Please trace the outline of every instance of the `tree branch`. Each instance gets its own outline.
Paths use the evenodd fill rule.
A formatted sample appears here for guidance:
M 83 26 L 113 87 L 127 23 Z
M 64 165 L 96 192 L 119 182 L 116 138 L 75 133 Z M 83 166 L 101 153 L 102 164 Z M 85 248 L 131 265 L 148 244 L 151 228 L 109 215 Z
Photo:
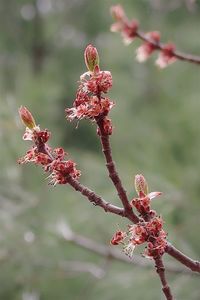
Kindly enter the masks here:
M 174 247 L 172 244 L 168 243 L 168 245 L 166 249 L 166 253 L 173 257 L 181 263 L 190 269 L 194 272 L 196 272 L 200 273 L 200 262 L 198 261 L 196 261 L 190 258 Z
M 162 286 L 162 290 L 167 300 L 172 300 L 175 298 L 172 295 L 171 291 L 166 279 L 165 272 L 165 268 L 163 263 L 162 258 L 161 256 L 154 258 L 156 270 L 160 278 L 160 279 Z
M 103 119 L 96 120 L 99 129 L 99 133 L 102 146 L 102 151 L 104 155 L 106 162 L 106 166 L 108 170 L 109 176 L 113 183 L 118 193 L 119 197 L 120 198 L 126 213 L 126 215 L 133 223 L 137 223 L 141 220 L 140 219 L 133 211 L 130 204 L 127 196 L 126 191 L 123 186 L 120 178 L 117 172 L 115 164 L 112 157 L 112 152 L 109 139 L 109 135 L 104 133 L 103 123 Z
M 173 56 L 177 58 L 179 60 L 185 61 L 196 64 L 200 64 L 200 56 L 196 56 L 194 55 L 188 54 L 178 51 L 174 51 L 176 50 L 172 51 Z M 156 42 L 151 39 L 143 32 L 139 30 L 136 31 L 136 36 L 140 39 L 154 46 L 156 50 L 161 50 L 161 51 L 165 49 L 165 45 L 163 43 L 157 42 Z
M 72 186 L 75 190 L 79 192 L 84 196 L 94 205 L 99 206 L 103 208 L 105 212 L 109 212 L 114 214 L 119 215 L 123 217 L 128 217 L 126 214 L 124 209 L 117 206 L 111 204 L 99 196 L 93 191 L 81 184 L 80 183 L 79 181 L 73 178 L 69 175 L 67 177 L 68 184 Z

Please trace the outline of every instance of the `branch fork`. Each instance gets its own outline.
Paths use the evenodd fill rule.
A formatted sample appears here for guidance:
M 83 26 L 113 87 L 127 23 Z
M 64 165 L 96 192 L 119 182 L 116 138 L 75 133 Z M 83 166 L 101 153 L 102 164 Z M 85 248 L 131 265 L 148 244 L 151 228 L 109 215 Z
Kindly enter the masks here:
M 177 249 L 167 241 L 167 235 L 163 228 L 163 222 L 161 217 L 151 207 L 151 200 L 156 197 L 160 196 L 162 192 L 148 192 L 148 185 L 143 175 L 139 174 L 135 176 L 135 189 L 137 193 L 137 197 L 129 200 L 113 159 L 110 141 L 110 136 L 113 131 L 112 121 L 109 118 L 109 114 L 115 103 L 108 98 L 107 93 L 112 86 L 112 76 L 110 72 L 101 70 L 99 64 L 99 57 L 96 48 L 89 44 L 85 51 L 85 61 L 88 71 L 81 76 L 80 82 L 74 103 L 72 108 L 66 109 L 66 116 L 69 121 L 76 119 L 80 120 L 85 118 L 97 124 L 97 133 L 101 142 L 102 150 L 109 176 L 115 188 L 122 205 L 122 208 L 108 202 L 98 195 L 93 191 L 79 182 L 81 173 L 76 167 L 76 163 L 70 159 L 66 159 L 67 153 L 61 148 L 52 149 L 47 143 L 50 137 L 50 132 L 47 130 L 42 130 L 37 126 L 33 117 L 26 107 L 22 107 L 18 110 L 22 121 L 26 127 L 26 129 L 23 139 L 33 141 L 33 146 L 19 162 L 22 164 L 31 162 L 42 167 L 46 173 L 50 174 L 50 184 L 54 185 L 61 184 L 68 184 L 76 191 L 80 193 L 95 206 L 99 206 L 106 212 L 127 218 L 132 223 L 128 225 L 127 231 L 117 231 L 111 240 L 111 244 L 116 245 L 122 244 L 124 252 L 131 258 L 135 247 L 146 242 L 145 256 L 154 260 L 156 269 L 162 285 L 162 289 L 166 299 L 170 300 L 174 299 L 166 278 L 165 271 L 165 267 L 162 258 L 165 253 L 171 256 L 193 272 L 200 273 L 200 262 L 195 261 L 187 256 Z M 182 56 L 173 49 L 162 45 L 159 41 L 159 36 L 155 34 L 149 38 L 138 30 L 138 23 L 128 21 L 123 11 L 119 7 L 115 10 L 116 24 L 123 34 L 131 40 L 138 36 L 147 43 L 151 45 L 150 50 L 160 49 L 168 59 L 167 65 L 173 57 L 180 59 L 198 63 L 198 59 Z M 114 257 L 114 254 L 107 254 Z

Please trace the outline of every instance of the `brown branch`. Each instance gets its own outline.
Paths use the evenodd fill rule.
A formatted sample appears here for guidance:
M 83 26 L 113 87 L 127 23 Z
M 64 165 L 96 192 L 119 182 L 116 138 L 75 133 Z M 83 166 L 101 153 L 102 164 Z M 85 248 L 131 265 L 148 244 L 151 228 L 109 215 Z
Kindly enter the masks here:
M 194 272 L 196 272 L 200 273 L 200 262 L 198 261 L 196 261 L 187 256 L 177 249 L 172 245 L 169 242 L 168 245 L 166 249 L 166 253 L 167 253 L 174 258 L 184 265 L 190 269 Z
M 162 258 L 161 256 L 154 258 L 156 270 L 160 278 L 160 279 L 162 286 L 162 290 L 167 300 L 172 300 L 175 298 L 172 295 L 170 288 L 167 282 L 167 280 L 165 274 L 165 268 L 163 263 Z
M 188 54 L 178 51 L 174 51 L 176 50 L 172 51 L 173 56 L 177 58 L 178 60 L 187 61 L 191 63 L 200 64 L 200 56 L 196 56 L 194 55 Z M 140 39 L 154 46 L 156 50 L 161 51 L 165 49 L 165 45 L 163 43 L 157 42 L 156 42 L 151 39 L 143 32 L 139 30 L 136 31 L 136 36 Z
M 102 151 L 104 155 L 106 162 L 106 166 L 108 170 L 109 176 L 113 183 L 117 191 L 126 213 L 126 215 L 133 223 L 137 223 L 141 220 L 140 219 L 133 211 L 130 204 L 127 196 L 126 191 L 123 186 L 120 178 L 117 172 L 115 164 L 112 157 L 112 152 L 109 139 L 109 135 L 104 133 L 103 123 L 103 119 L 96 120 L 99 129 L 99 133 L 102 146 Z
M 83 196 L 87 197 L 90 202 L 97 206 L 99 206 L 103 208 L 105 212 L 108 212 L 113 213 L 120 216 L 129 218 L 129 217 L 124 209 L 111 204 L 99 196 L 93 191 L 79 183 L 79 181 L 73 178 L 72 178 L 71 174 L 66 176 L 68 184 L 70 184 L 75 190 L 80 192 Z M 53 158 L 51 154 L 44 143 L 41 143 L 41 145 L 37 145 L 38 151 L 43 153 L 47 154 L 52 161 L 53 161 Z M 130 219 L 131 221 L 133 220 L 131 219 Z
M 75 190 L 79 192 L 84 196 L 93 204 L 97 206 L 99 206 L 103 208 L 105 212 L 109 212 L 114 214 L 119 215 L 123 217 L 128 217 L 126 214 L 124 209 L 117 206 L 111 204 L 99 196 L 93 191 L 81 184 L 80 183 L 79 181 L 73 178 L 69 175 L 67 177 L 68 184 L 72 186 Z

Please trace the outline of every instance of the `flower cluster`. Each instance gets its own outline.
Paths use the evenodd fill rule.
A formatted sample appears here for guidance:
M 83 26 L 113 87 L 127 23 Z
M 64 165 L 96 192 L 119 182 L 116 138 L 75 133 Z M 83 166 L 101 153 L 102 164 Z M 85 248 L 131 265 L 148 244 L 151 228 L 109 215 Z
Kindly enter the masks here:
M 142 45 L 136 50 L 136 59 L 140 62 L 145 62 L 152 54 L 156 50 L 160 50 L 159 55 L 156 61 L 156 65 L 161 68 L 165 68 L 170 64 L 176 61 L 175 53 L 175 46 L 171 43 L 164 45 L 160 45 L 160 34 L 158 31 L 154 31 L 147 33 L 143 33 L 138 30 L 139 25 L 136 20 L 129 21 L 121 5 L 116 5 L 111 8 L 111 13 L 116 22 L 111 25 L 111 31 L 116 32 L 120 32 L 126 45 L 129 44 L 137 37 L 144 41 Z
M 147 243 L 144 253 L 145 257 L 151 258 L 163 255 L 165 251 L 167 245 L 166 236 L 167 236 L 163 228 L 163 222 L 161 218 L 157 216 L 153 218 L 148 222 L 142 222 L 135 225 L 128 226 L 127 232 L 119 231 L 116 232 L 111 240 L 111 245 L 116 245 L 123 244 L 123 250 L 125 254 L 132 258 L 135 247 L 142 244 Z
M 80 82 L 74 103 L 72 108 L 66 109 L 66 115 L 68 120 L 71 121 L 75 119 L 79 120 L 84 119 L 97 120 L 98 118 L 102 118 L 104 122 L 104 129 L 107 134 L 112 134 L 112 125 L 110 119 L 107 118 L 107 116 L 114 105 L 114 103 L 107 97 L 105 95 L 109 90 L 112 86 L 112 74 L 108 71 L 101 71 L 99 67 L 99 59 L 98 54 L 96 48 L 91 45 L 87 45 L 84 56 L 86 65 L 89 71 L 80 76 Z
M 71 176 L 73 178 L 80 178 L 80 171 L 76 169 L 76 164 L 71 160 L 63 160 L 67 154 L 62 148 L 58 148 L 52 149 L 48 146 L 47 142 L 48 142 L 50 136 L 50 132 L 47 130 L 40 130 L 40 127 L 36 125 L 31 113 L 30 113 L 26 107 L 22 107 L 18 110 L 23 123 L 27 126 L 23 138 L 25 140 L 31 140 L 34 144 L 31 149 L 28 150 L 24 157 L 21 158 L 17 161 L 21 164 L 23 164 L 31 162 L 37 165 L 41 165 L 46 172 L 51 174 L 49 176 L 50 180 L 50 184 L 54 185 L 59 184 L 66 184 L 68 181 L 68 177 Z
M 130 258 L 133 256 L 133 252 L 136 246 L 142 244 L 147 243 L 144 253 L 145 257 L 151 258 L 160 256 L 164 254 L 167 245 L 166 236 L 167 236 L 163 228 L 163 221 L 161 217 L 157 215 L 155 211 L 151 210 L 150 201 L 157 196 L 161 194 L 160 192 L 156 192 L 148 193 L 148 187 L 145 179 L 143 175 L 135 175 L 135 188 L 139 198 L 134 198 L 131 202 L 132 206 L 135 206 L 140 213 L 143 218 L 143 220 L 136 224 L 132 225 L 128 225 L 128 229 L 126 232 L 120 231 L 116 232 L 111 240 L 111 245 L 116 245 L 123 244 L 123 250 Z
M 135 247 L 142 244 L 146 242 L 147 244 L 144 253 L 145 257 L 151 258 L 163 255 L 165 251 L 167 244 L 166 238 L 166 234 L 162 227 L 164 223 L 160 217 L 154 217 L 151 221 L 129 226 L 127 233 L 122 231 L 117 231 L 114 235 L 111 241 L 111 245 L 116 245 L 123 244 L 123 250 L 125 254 L 132 258 Z
M 148 239 L 147 246 L 145 250 L 144 255 L 147 257 L 155 257 L 162 256 L 165 252 L 166 246 L 167 248 L 167 243 L 166 239 L 167 235 L 165 231 L 163 229 L 163 221 L 161 217 L 157 217 L 157 216 L 148 222 L 147 221 L 146 227 L 148 234 Z

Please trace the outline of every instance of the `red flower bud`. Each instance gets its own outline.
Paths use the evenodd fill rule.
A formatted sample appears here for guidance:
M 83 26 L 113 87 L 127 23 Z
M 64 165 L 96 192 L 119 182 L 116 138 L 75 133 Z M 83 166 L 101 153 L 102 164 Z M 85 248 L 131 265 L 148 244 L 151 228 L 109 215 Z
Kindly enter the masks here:
M 19 114 L 22 121 L 24 125 L 30 129 L 34 129 L 32 128 L 36 127 L 36 124 L 34 119 L 32 115 L 29 110 L 25 107 L 21 106 L 19 109 Z
M 96 68 L 96 66 L 98 70 L 99 66 L 99 56 L 97 50 L 93 45 L 89 44 L 86 48 L 84 53 L 85 63 L 89 71 L 93 72 Z

